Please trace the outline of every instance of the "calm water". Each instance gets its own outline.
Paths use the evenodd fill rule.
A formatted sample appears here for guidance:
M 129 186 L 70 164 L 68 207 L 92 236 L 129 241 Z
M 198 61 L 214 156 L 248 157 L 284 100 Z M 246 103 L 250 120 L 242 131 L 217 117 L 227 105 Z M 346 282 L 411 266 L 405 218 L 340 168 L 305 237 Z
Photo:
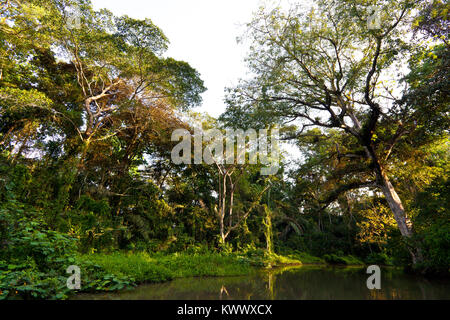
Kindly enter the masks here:
M 76 296 L 75 299 L 120 299 L 131 300 L 186 299 L 190 300 L 201 299 L 291 299 L 299 300 L 304 299 L 331 299 L 335 300 L 344 299 L 450 299 L 450 279 L 427 279 L 404 274 L 399 270 L 390 268 L 382 269 L 381 274 L 381 290 L 369 290 L 366 286 L 367 275 L 365 268 L 355 267 L 339 268 L 341 267 L 304 266 L 298 268 L 282 269 L 267 271 L 260 271 L 251 276 L 229 277 L 206 277 L 177 279 L 166 283 L 142 285 L 130 290 L 117 293 L 101 294 L 85 294 Z

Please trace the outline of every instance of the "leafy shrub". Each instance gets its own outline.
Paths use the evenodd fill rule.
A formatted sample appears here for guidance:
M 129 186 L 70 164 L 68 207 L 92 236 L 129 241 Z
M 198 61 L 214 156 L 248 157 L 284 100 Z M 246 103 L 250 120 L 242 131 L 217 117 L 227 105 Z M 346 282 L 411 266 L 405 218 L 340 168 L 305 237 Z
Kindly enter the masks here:
M 415 267 L 422 272 L 430 274 L 450 274 L 450 222 L 447 220 L 440 223 L 435 223 L 423 231 L 422 250 L 424 257 L 424 262 Z
M 186 248 L 186 249 L 184 252 L 187 254 L 194 254 L 192 255 L 199 254 L 208 254 L 213 253 L 213 250 L 209 248 L 207 244 L 201 244 L 197 245 L 192 245 Z
M 0 261 L 0 299 L 62 299 L 66 297 L 69 292 L 66 286 L 66 277 L 61 276 L 57 271 L 53 270 L 46 272 L 40 272 L 33 260 L 31 259 L 21 264 L 9 264 L 4 261 Z
M 233 245 L 232 244 L 227 242 L 223 243 L 220 243 L 220 241 L 218 246 L 220 251 L 224 253 L 228 254 L 232 253 L 233 249 Z
M 37 213 L 14 200 L 10 200 L 0 207 L 0 299 L 64 299 L 75 292 L 68 289 L 66 283 L 68 275 L 65 270 L 71 265 L 80 266 L 82 279 L 82 291 L 102 291 L 117 290 L 132 285 L 134 280 L 126 276 L 110 274 L 100 266 L 80 260 L 76 255 L 77 240 L 48 228 Z
M 326 262 L 330 264 L 347 265 L 360 265 L 364 263 L 358 259 L 355 257 L 350 255 L 348 256 L 339 256 L 335 254 L 327 254 L 323 256 L 323 258 Z
M 323 257 L 323 258 L 327 263 L 332 264 L 341 264 L 345 265 L 347 264 L 345 260 L 341 257 L 338 256 L 334 254 L 325 254 Z
M 135 285 L 135 279 L 128 275 L 114 274 L 110 273 L 101 266 L 90 261 L 85 260 L 81 257 L 77 257 L 77 261 L 76 265 L 78 265 L 82 271 L 81 272 L 81 291 L 84 292 L 107 291 L 121 290 L 125 288 L 129 288 Z
M 414 268 L 422 273 L 449 275 L 450 273 L 450 180 L 445 177 L 449 175 L 447 171 L 446 174 L 434 180 L 423 192 L 419 193 L 413 206 L 417 212 L 415 219 L 415 226 L 417 233 L 415 239 L 421 246 L 424 261 Z
M 385 253 L 375 253 L 375 252 L 370 254 L 366 257 L 365 261 L 367 264 L 384 265 L 392 265 L 392 259 Z
M 0 289 L 2 298 L 19 298 L 28 299 L 33 298 L 60 299 L 65 297 L 68 292 L 66 285 L 67 276 L 64 269 L 75 263 L 75 239 L 69 237 L 56 231 L 48 230 L 36 212 L 26 210 L 24 205 L 19 203 L 14 200 L 10 200 L 0 208 L 0 242 L 2 247 L 0 253 Z
M 75 204 L 74 208 L 65 212 L 64 219 L 60 219 L 58 225 L 60 230 L 70 234 L 78 239 L 78 246 L 80 251 L 86 253 L 96 251 L 113 247 L 115 243 L 115 235 L 120 228 L 116 227 L 113 219 L 111 219 L 110 208 L 106 200 L 95 200 L 83 194 Z

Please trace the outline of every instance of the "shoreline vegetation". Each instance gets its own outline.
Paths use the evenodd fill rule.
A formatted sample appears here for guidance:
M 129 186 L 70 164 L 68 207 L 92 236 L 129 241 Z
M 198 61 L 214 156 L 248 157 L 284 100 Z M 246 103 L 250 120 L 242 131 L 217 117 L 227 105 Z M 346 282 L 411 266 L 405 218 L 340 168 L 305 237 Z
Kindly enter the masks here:
M 315 265 L 320 266 L 334 265 L 349 266 L 364 266 L 364 262 L 353 256 L 346 256 L 327 261 L 321 258 L 297 251 L 287 255 L 280 255 L 273 253 L 268 253 L 263 250 L 253 250 L 255 251 L 226 253 L 222 252 L 206 252 L 194 253 L 184 252 L 167 254 L 163 253 L 131 252 L 99 253 L 79 255 L 76 260 L 82 265 L 93 267 L 103 271 L 108 276 L 96 286 L 89 285 L 87 290 L 80 290 L 79 293 L 95 293 L 115 291 L 130 288 L 142 284 L 166 282 L 177 278 L 200 277 L 239 276 L 249 275 L 262 269 L 292 268 Z M 83 280 L 89 283 L 89 279 L 84 278 Z
M 197 248 L 191 251 L 170 253 L 163 252 L 151 253 L 143 251 L 120 251 L 108 253 L 97 253 L 81 254 L 74 252 L 68 255 L 56 257 L 51 255 L 47 257 L 48 270 L 40 269 L 35 264 L 19 263 L 15 264 L 11 263 L 7 264 L 0 261 L 0 299 L 67 299 L 78 294 L 91 293 L 114 292 L 135 287 L 142 284 L 167 282 L 177 278 L 202 277 L 245 276 L 261 270 L 273 270 L 315 265 L 324 267 L 329 265 L 352 266 L 363 266 L 364 262 L 353 256 L 319 258 L 304 252 L 292 251 L 288 254 L 281 255 L 261 249 L 257 249 L 238 252 L 213 251 L 205 248 Z M 68 264 L 78 265 L 81 271 L 81 290 L 67 290 L 65 268 Z

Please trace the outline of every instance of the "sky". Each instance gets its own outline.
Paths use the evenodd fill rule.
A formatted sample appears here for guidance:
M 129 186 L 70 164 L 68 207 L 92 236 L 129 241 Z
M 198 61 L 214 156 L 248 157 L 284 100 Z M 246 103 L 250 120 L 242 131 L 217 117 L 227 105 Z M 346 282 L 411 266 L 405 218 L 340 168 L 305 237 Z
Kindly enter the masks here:
M 310 1 L 292 0 L 92 0 L 95 10 L 106 8 L 118 16 L 125 15 L 138 19 L 148 18 L 163 31 L 170 42 L 166 56 L 187 62 L 199 72 L 208 90 L 203 95 L 203 104 L 193 110 L 199 112 L 206 112 L 212 116 L 217 117 L 224 111 L 226 107 L 223 101 L 225 87 L 231 87 L 237 84 L 239 79 L 246 77 L 247 69 L 244 60 L 247 54 L 247 48 L 243 45 L 237 43 L 237 38 L 242 36 L 245 30 L 245 24 L 251 21 L 254 13 L 263 5 L 271 7 L 278 6 L 289 8 L 291 4 L 302 2 L 306 4 Z M 298 159 L 301 155 L 296 147 L 282 144 L 280 145 L 288 159 Z
M 166 55 L 187 62 L 199 72 L 208 90 L 203 95 L 203 105 L 193 110 L 200 112 L 206 112 L 212 116 L 218 116 L 226 109 L 223 102 L 224 88 L 236 85 L 239 78 L 245 77 L 246 67 L 244 60 L 247 51 L 245 47 L 237 43 L 236 38 L 242 35 L 245 29 L 244 24 L 251 21 L 252 16 L 262 3 L 261 0 L 134 0 L 93 0 L 94 9 L 106 8 L 116 15 L 127 15 L 134 18 L 141 19 L 148 18 L 164 32 L 170 42 L 169 48 Z

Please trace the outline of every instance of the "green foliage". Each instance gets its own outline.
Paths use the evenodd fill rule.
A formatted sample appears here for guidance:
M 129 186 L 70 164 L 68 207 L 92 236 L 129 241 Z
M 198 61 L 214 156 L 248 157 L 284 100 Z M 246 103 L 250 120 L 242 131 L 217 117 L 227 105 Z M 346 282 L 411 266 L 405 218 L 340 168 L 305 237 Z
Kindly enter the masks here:
M 76 254 L 74 265 L 80 266 L 81 276 L 81 289 L 76 291 L 71 290 L 68 294 L 68 296 L 81 292 L 96 292 L 120 290 L 127 288 L 132 288 L 136 283 L 134 279 L 131 276 L 118 274 L 118 275 L 109 272 L 102 266 L 91 261 L 85 260 L 83 255 Z
M 269 253 L 273 253 L 273 238 L 272 217 L 272 213 L 268 207 L 264 205 L 263 208 L 264 208 L 265 216 L 262 221 L 262 223 L 264 227 L 264 233 L 266 240 L 266 248 L 268 252 Z
M 13 200 L 11 200 L 0 206 L 0 223 L 1 229 L 0 233 L 1 237 L 0 242 L 2 246 L 2 250 L 0 253 L 0 258 L 11 262 L 32 259 L 42 271 L 53 269 L 70 257 L 70 253 L 75 252 L 75 240 L 64 234 L 49 229 L 42 221 L 38 213 Z
M 19 297 L 25 299 L 37 298 L 52 299 L 60 299 L 65 297 L 67 293 L 65 271 L 68 266 L 74 264 L 75 260 L 74 256 L 76 247 L 74 239 L 53 230 L 49 230 L 35 212 L 31 211 L 21 204 L 13 200 L 11 200 L 0 206 L 0 291 L 2 291 L 2 298 L 12 298 Z
M 350 255 L 348 256 L 342 256 L 335 254 L 326 254 L 322 257 L 327 263 L 331 264 L 344 265 L 363 265 L 364 263 L 359 259 L 355 257 Z
M 37 213 L 14 200 L 10 200 L 0 207 L 0 298 L 5 299 L 64 299 L 74 292 L 67 288 L 66 283 L 68 275 L 65 270 L 71 265 L 78 265 L 82 271 L 82 291 L 100 291 L 117 290 L 133 284 L 134 280 L 126 276 L 109 274 L 106 269 L 92 263 L 81 260 L 77 257 L 77 240 L 66 235 L 48 228 Z
M 290 265 L 300 265 L 303 263 L 294 255 L 280 255 L 273 252 L 268 251 L 267 248 L 264 249 L 253 246 L 248 246 L 243 250 L 237 254 L 241 256 L 252 265 L 259 267 L 271 268 L 274 267 Z
M 426 272 L 432 274 L 450 274 L 450 256 L 450 180 L 447 178 L 440 177 L 434 180 L 432 184 L 419 194 L 413 206 L 418 210 L 415 220 L 418 231 L 416 237 L 421 242 L 424 258 L 424 262 L 417 266 L 416 269 L 422 272 Z
M 241 259 L 237 255 L 231 254 L 210 253 L 195 255 L 191 255 L 183 253 L 177 253 L 160 258 L 158 264 L 172 271 L 175 277 L 200 276 L 231 276 L 248 274 L 252 270 L 250 265 L 245 261 Z
M 285 246 L 283 247 L 276 248 L 279 253 L 279 254 L 296 260 L 301 261 L 302 264 L 324 264 L 325 262 L 322 258 L 314 256 L 306 252 L 301 251 L 293 249 L 290 247 Z
M 233 245 L 231 243 L 227 242 L 224 243 L 219 240 L 219 242 L 218 247 L 220 251 L 226 254 L 229 254 L 233 252 Z
M 344 258 L 336 255 L 334 254 L 325 254 L 323 257 L 323 258 L 327 263 L 332 264 L 340 264 L 345 265 L 347 264 Z
M 379 265 L 393 265 L 392 258 L 390 257 L 385 253 L 370 253 L 364 260 L 366 264 L 374 265 L 372 264 Z
M 41 272 L 37 266 L 32 264 L 35 262 L 31 259 L 19 264 L 11 264 L 4 261 L 0 261 L 0 299 L 61 299 L 66 298 L 69 291 L 66 286 L 66 277 L 60 275 L 61 273 L 52 270 L 51 272 Z
M 288 254 L 288 257 L 298 260 L 302 262 L 302 264 L 321 264 L 325 261 L 323 259 L 309 254 L 310 253 L 302 252 L 294 250 L 291 254 Z
M 417 267 L 419 269 L 423 268 L 430 273 L 445 274 L 449 275 L 450 271 L 450 224 L 449 219 L 437 221 L 431 226 L 425 230 L 424 229 L 423 244 L 422 249 L 424 250 L 425 258 L 423 265 Z
M 111 210 L 106 200 L 95 200 L 87 196 L 83 195 L 76 203 L 74 208 L 66 213 L 64 217 L 56 222 L 60 230 L 68 233 L 79 240 L 78 244 L 81 251 L 84 252 L 95 250 L 99 250 L 115 246 L 115 235 L 118 229 L 114 227 L 114 220 L 111 219 Z
M 114 253 L 112 254 L 94 254 L 81 256 L 81 261 L 90 262 L 101 267 L 109 273 L 119 277 L 129 277 L 138 283 L 147 282 L 161 282 L 173 279 L 169 270 L 159 265 L 156 265 L 154 260 L 146 253 L 127 254 L 119 253 Z
M 195 253 L 155 254 L 151 255 L 147 253 L 138 252 L 134 253 L 121 253 L 110 254 L 94 254 L 81 256 L 82 261 L 89 262 L 99 266 L 109 273 L 119 277 L 128 277 L 139 283 L 146 282 L 161 282 L 180 277 L 207 276 L 227 276 L 248 274 L 251 270 L 250 264 L 234 254 L 223 254 L 208 252 L 199 254 Z

